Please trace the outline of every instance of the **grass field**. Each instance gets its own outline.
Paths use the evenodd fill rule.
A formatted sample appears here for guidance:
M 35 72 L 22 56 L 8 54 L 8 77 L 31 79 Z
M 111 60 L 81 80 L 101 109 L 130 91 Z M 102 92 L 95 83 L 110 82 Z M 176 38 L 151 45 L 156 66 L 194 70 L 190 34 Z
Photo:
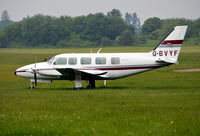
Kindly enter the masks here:
M 29 90 L 29 80 L 14 76 L 13 72 L 19 67 L 27 64 L 34 63 L 36 56 L 38 61 L 42 61 L 46 58 L 52 57 L 53 55 L 65 52 L 89 52 L 90 48 L 76 49 L 0 49 L 0 136 L 59 136 L 63 135 L 70 136 L 156 136 L 200 136 L 200 72 L 173 72 L 173 70 L 179 69 L 196 68 L 200 68 L 200 47 L 188 46 L 183 48 L 179 58 L 180 64 L 171 66 L 140 74 L 126 78 L 117 80 L 109 81 L 105 88 L 102 81 L 98 81 L 96 89 L 76 91 L 73 90 L 74 83 L 69 81 L 57 81 L 50 84 L 39 84 L 35 90 Z M 104 48 L 101 52 L 137 52 L 150 51 L 152 48 L 142 47 L 112 47 Z M 94 52 L 99 49 L 93 49 Z

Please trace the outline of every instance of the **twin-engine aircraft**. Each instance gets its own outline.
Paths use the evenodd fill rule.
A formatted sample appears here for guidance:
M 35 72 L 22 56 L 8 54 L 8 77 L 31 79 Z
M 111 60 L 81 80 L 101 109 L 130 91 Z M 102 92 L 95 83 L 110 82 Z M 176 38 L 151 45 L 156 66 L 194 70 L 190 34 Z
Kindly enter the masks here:
M 144 53 L 96 53 L 64 54 L 60 54 L 53 57 L 45 62 L 37 63 L 24 66 L 20 68 L 15 71 L 15 75 L 22 77 L 29 78 L 31 82 L 31 88 L 37 87 L 37 82 L 51 82 L 54 80 L 75 80 L 75 88 L 78 89 L 82 88 L 82 80 L 86 80 L 88 84 L 87 88 L 95 88 L 95 80 L 112 80 L 121 78 L 151 70 L 166 66 L 173 64 L 177 64 L 177 61 L 187 28 L 187 26 L 176 26 L 166 38 L 154 49 L 150 52 Z

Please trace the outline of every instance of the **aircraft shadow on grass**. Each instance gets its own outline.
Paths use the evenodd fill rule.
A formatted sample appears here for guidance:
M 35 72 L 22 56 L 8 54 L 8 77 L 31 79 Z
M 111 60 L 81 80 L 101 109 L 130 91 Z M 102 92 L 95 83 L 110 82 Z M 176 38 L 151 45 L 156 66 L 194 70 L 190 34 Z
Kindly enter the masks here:
M 82 91 L 88 91 L 88 90 L 92 91 L 96 91 L 99 90 L 97 91 L 101 90 L 103 91 L 104 90 L 118 90 L 131 89 L 131 88 L 123 86 L 108 87 L 100 87 L 102 86 L 91 89 L 85 88 L 79 89 Z M 33 89 L 33 91 L 76 91 L 77 89 L 78 88 L 73 88 L 59 87 L 55 88 L 57 87 L 53 88 L 42 88 L 36 87 L 38 88 Z M 27 89 L 31 89 L 29 88 L 23 88 L 27 90 Z

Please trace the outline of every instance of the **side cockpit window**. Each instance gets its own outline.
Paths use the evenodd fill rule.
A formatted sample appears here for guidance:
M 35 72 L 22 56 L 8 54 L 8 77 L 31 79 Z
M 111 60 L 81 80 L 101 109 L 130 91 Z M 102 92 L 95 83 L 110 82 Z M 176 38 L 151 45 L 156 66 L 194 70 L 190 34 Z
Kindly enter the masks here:
M 48 64 L 52 64 L 53 60 L 54 62 L 55 57 L 53 57 L 47 61 Z
M 67 63 L 67 58 L 63 57 L 60 57 L 56 58 L 53 64 L 56 65 L 66 65 Z

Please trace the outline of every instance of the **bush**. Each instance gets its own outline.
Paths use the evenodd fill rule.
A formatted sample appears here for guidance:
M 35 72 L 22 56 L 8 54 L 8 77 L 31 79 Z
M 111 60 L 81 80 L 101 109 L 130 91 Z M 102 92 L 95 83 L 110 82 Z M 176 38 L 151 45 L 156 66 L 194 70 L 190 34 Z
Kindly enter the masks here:
M 113 41 L 106 37 L 102 37 L 101 40 L 101 45 L 110 46 L 114 44 L 114 42 Z

